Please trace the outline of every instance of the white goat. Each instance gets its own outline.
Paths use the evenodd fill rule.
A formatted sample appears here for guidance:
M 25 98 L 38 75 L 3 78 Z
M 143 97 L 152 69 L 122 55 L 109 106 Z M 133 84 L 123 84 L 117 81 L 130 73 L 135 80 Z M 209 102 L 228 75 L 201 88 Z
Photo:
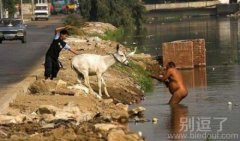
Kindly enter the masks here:
M 75 56 L 72 60 L 72 67 L 78 75 L 78 81 L 81 82 L 81 79 L 84 78 L 84 81 L 85 85 L 89 88 L 89 92 L 92 93 L 93 93 L 93 91 L 90 85 L 89 79 L 89 75 L 97 75 L 99 91 L 98 99 L 102 97 L 101 82 L 102 82 L 104 87 L 104 91 L 107 97 L 109 97 L 108 90 L 107 92 L 106 84 L 103 78 L 103 74 L 108 68 L 114 64 L 114 63 L 119 62 L 126 65 L 128 64 L 128 62 L 127 58 L 123 52 L 119 50 L 119 45 L 117 45 L 117 49 L 116 53 L 109 55 L 107 55 L 103 56 L 94 54 L 83 54 Z M 136 50 L 135 48 L 135 51 L 130 53 L 132 55 L 134 54 Z

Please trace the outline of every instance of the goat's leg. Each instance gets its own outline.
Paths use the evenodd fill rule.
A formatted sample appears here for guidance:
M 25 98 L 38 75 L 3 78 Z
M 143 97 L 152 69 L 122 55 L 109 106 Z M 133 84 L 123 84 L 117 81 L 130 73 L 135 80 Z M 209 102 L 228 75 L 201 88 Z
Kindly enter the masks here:
M 85 79 L 85 83 L 89 89 L 89 93 L 92 93 L 94 95 L 99 99 L 101 99 L 101 97 L 93 91 L 93 90 L 90 85 L 89 76 L 87 74 L 86 78 L 84 75 Z
M 103 75 L 101 78 L 103 84 L 104 90 L 105 93 L 107 97 L 110 97 L 107 90 L 105 80 L 103 79 Z
M 89 89 L 89 93 L 93 93 L 94 92 L 90 85 L 89 76 L 86 76 L 85 79 L 85 84 Z
M 78 73 L 77 76 L 78 74 L 78 79 L 77 80 L 80 85 L 82 83 L 80 82 L 84 79 L 82 74 Z
M 101 83 L 101 77 L 102 79 L 101 73 L 97 73 L 98 84 L 99 90 L 99 96 L 102 97 Z
M 94 93 L 94 92 L 90 85 L 88 72 L 84 72 L 82 73 L 84 77 L 84 82 L 85 86 L 87 86 L 89 90 L 89 93 Z

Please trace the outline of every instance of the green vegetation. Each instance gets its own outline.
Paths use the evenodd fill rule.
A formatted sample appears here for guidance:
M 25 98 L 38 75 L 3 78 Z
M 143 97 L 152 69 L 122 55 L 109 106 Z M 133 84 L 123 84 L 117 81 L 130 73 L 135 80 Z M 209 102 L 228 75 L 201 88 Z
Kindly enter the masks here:
M 69 30 L 70 34 L 82 36 L 86 34 L 80 29 L 80 27 L 84 22 L 81 17 L 80 15 L 76 14 L 71 14 L 67 16 L 63 21 L 64 25 L 72 26 L 71 27 Z
M 80 28 L 80 27 L 83 23 L 84 22 L 80 15 L 76 14 L 70 14 L 72 15 L 68 15 L 64 20 L 64 25 L 67 25 L 73 27 L 69 30 L 71 34 L 79 35 L 82 36 L 80 35 L 85 35 L 85 34 Z M 116 30 L 110 30 L 104 33 L 106 34 L 102 35 L 96 34 L 88 35 L 91 36 L 97 36 L 105 40 L 107 40 L 118 41 L 124 34 L 124 29 L 120 27 Z
M 142 28 L 142 26 L 145 20 L 143 14 L 145 13 L 145 9 L 143 5 L 138 1 L 140 0 L 79 0 L 80 4 L 80 7 L 81 15 L 85 18 L 91 21 L 97 21 L 110 23 L 118 27 L 123 26 L 121 27 L 127 28 L 131 28 L 138 29 Z
M 73 26 L 78 27 L 82 26 L 85 21 L 84 21 L 80 15 L 76 14 L 70 14 L 63 20 L 65 21 L 63 21 L 65 25 L 69 25 Z
M 107 40 L 118 41 L 124 34 L 124 29 L 123 28 L 119 28 L 116 30 L 112 31 L 110 30 L 105 33 L 105 35 L 100 37 L 101 38 L 105 40 Z
M 115 68 L 120 71 L 124 73 L 130 75 L 128 76 L 132 78 L 142 87 L 140 88 L 146 92 L 149 92 L 153 90 L 153 84 L 152 80 L 149 76 L 150 73 L 149 72 L 145 70 L 139 65 L 130 61 L 129 63 L 129 67 L 122 67 L 122 65 L 118 63 L 114 65 Z
M 69 25 L 77 27 L 80 27 L 81 23 L 81 19 L 80 15 L 75 14 L 71 14 L 69 15 L 64 19 L 64 23 L 65 25 Z
M 12 18 L 13 18 L 16 11 L 15 4 L 18 2 L 15 0 L 2 0 L 3 8 L 4 9 L 8 10 L 9 17 Z

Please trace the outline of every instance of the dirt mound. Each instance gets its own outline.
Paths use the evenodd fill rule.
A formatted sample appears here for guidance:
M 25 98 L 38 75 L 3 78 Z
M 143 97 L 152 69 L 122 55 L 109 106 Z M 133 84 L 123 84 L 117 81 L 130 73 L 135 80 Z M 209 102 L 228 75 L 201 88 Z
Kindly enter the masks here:
M 139 141 L 143 139 L 136 134 L 129 132 L 126 123 L 128 119 L 128 106 L 123 104 L 139 103 L 144 95 L 144 90 L 149 86 L 150 88 L 149 78 L 145 77 L 148 75 L 144 70 L 153 70 L 159 72 L 160 68 L 159 67 L 158 62 L 154 61 L 150 55 L 138 54 L 128 58 L 131 66 L 127 67 L 118 63 L 108 69 L 104 76 L 110 97 L 110 99 L 106 99 L 104 93 L 102 101 L 98 99 L 92 94 L 88 94 L 87 88 L 77 83 L 77 75 L 71 68 L 71 59 L 74 55 L 67 51 L 62 51 L 60 57 L 63 67 L 58 74 L 58 78 L 52 81 L 44 80 L 42 73 L 38 76 L 36 81 L 29 87 L 30 94 L 19 94 L 14 102 L 11 104 L 7 115 L 0 116 L 0 138 L 14 140 L 84 140 L 104 140 L 115 141 L 116 137 L 120 141 L 126 141 L 130 140 L 135 141 Z M 104 55 L 108 55 L 114 53 L 116 49 L 117 42 L 103 40 L 97 37 L 87 37 L 72 37 L 67 40 L 70 46 L 79 52 L 79 54 L 88 53 Z M 103 32 L 116 29 L 112 26 L 101 23 L 86 23 L 85 30 L 100 33 L 94 30 L 100 26 Z M 97 76 L 90 76 L 90 83 L 94 91 L 98 92 Z M 49 107 L 56 107 L 57 111 L 40 114 L 36 111 L 44 105 L 47 112 Z M 67 103 L 75 103 L 74 112 L 64 111 L 65 107 Z M 80 115 L 88 114 L 91 116 L 86 120 L 79 120 Z M 121 45 L 121 50 L 127 54 L 130 50 Z M 43 66 L 40 66 L 38 72 L 43 72 Z M 17 125 L 15 121 L 17 115 L 21 115 L 17 120 Z M 147 85 L 143 83 L 149 83 Z

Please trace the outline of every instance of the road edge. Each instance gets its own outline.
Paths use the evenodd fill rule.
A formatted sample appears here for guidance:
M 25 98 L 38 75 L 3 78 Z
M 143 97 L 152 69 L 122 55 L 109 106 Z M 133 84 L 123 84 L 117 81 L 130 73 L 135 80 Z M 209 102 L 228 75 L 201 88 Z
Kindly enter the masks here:
M 41 66 L 42 62 L 43 56 L 29 72 L 24 79 L 20 81 L 13 84 L 9 84 L 11 85 L 7 86 L 7 89 L 3 90 L 7 93 L 1 98 L 0 99 L 0 114 L 5 114 L 7 111 L 9 107 L 10 103 L 12 103 L 16 98 L 18 94 L 26 94 L 30 91 L 28 89 L 31 84 L 35 81 L 37 80 L 38 75 L 40 75 L 38 69 L 42 67 Z

